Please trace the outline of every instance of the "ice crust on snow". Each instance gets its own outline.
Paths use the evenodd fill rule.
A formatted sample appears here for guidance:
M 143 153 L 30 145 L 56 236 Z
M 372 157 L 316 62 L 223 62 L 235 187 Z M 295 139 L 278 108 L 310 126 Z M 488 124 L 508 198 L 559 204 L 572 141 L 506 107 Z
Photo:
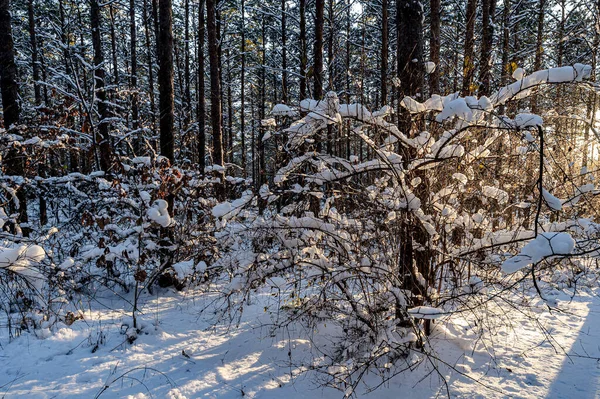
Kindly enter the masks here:
M 501 267 L 504 273 L 510 274 L 528 266 L 528 265 L 537 263 L 546 258 L 558 255 L 567 255 L 571 254 L 575 247 L 575 242 L 569 233 L 561 232 L 545 232 L 538 235 L 535 239 L 531 241 L 522 248 L 519 254 L 504 261 Z

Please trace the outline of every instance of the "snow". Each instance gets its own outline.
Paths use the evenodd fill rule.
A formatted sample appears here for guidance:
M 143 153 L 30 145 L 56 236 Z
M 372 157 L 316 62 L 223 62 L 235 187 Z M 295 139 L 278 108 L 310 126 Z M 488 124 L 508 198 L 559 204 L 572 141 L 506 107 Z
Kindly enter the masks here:
M 436 68 L 436 64 L 434 62 L 428 61 L 429 62 L 425 62 L 425 70 L 427 74 L 430 74 L 434 72 Z
M 231 203 L 227 202 L 223 202 L 225 203 L 217 204 L 214 208 L 213 206 L 212 212 L 213 216 L 217 218 L 224 216 L 230 212 L 231 212 L 232 208 Z
M 467 184 L 468 183 L 468 179 L 464 174 L 457 172 L 453 174 L 452 177 L 457 180 L 461 183 L 463 184 Z
M 507 203 L 509 199 L 509 195 L 507 192 L 496 187 L 488 186 L 483 186 L 482 189 L 482 193 L 487 197 L 493 198 L 493 199 L 497 200 L 499 204 L 505 204 Z
M 45 280 L 44 276 L 40 273 L 36 266 L 45 259 L 46 254 L 43 248 L 37 245 L 30 245 L 20 244 L 10 248 L 0 247 L 0 269 L 4 269 L 9 270 L 26 279 L 34 288 L 36 293 L 40 293 Z
M 531 241 L 522 248 L 519 254 L 504 261 L 502 265 L 502 271 L 508 274 L 513 273 L 531 264 L 535 264 L 548 257 L 559 255 L 567 255 L 571 254 L 575 247 L 575 242 L 569 233 L 562 232 L 558 233 L 554 232 L 546 232 L 538 235 L 535 239 Z
M 0 228 L 1 230 L 8 219 L 9 219 L 3 207 L 0 207 Z
M 115 295 L 99 297 L 81 314 L 85 317 L 69 326 L 59 323 L 52 331 L 46 328 L 36 333 L 24 333 L 10 342 L 5 329 L 0 330 L 1 357 L 0 391 L 6 399 L 31 398 L 88 399 L 107 389 L 99 398 L 207 398 L 300 399 L 308 397 L 330 399 L 342 397 L 344 392 L 317 385 L 318 375 L 301 366 L 312 362 L 312 341 L 303 336 L 305 329 L 292 325 L 284 331 L 272 331 L 267 326 L 273 316 L 263 309 L 269 294 L 248 306 L 237 328 L 213 327 L 205 313 L 200 313 L 215 297 L 200 291 L 183 294 L 163 292 L 157 297 L 141 297 L 138 319 L 141 331 L 132 345 L 125 341 L 132 328 L 129 306 Z M 418 363 L 423 357 L 420 349 L 413 350 L 407 359 L 413 366 L 371 393 L 362 383 L 356 388 L 355 395 L 370 399 L 389 399 L 403 397 L 413 399 L 445 397 L 445 385 L 432 366 L 446 379 L 451 397 L 497 399 L 511 397 L 526 399 L 553 398 L 594 398 L 600 390 L 600 370 L 595 361 L 600 355 L 600 298 L 597 287 L 595 292 L 579 294 L 571 299 L 571 292 L 555 292 L 551 296 L 565 312 L 545 312 L 542 300 L 521 308 L 491 309 L 511 324 L 501 327 L 497 318 L 486 319 L 485 325 L 494 325 L 494 337 L 478 339 L 479 323 L 459 315 L 448 321 L 438 318 L 432 325 L 433 330 L 429 340 L 439 361 Z M 375 372 L 365 375 L 365 383 L 374 386 L 381 381 Z M 330 366 L 330 371 L 344 369 L 346 365 Z M 279 282 L 274 282 L 273 292 L 277 292 Z M 320 339 L 320 334 L 315 334 L 312 339 Z M 546 336 L 537 325 L 546 329 Z M 397 365 L 405 365 L 400 358 Z M 423 307 L 419 312 L 428 313 Z
M 318 100 L 309 99 L 305 99 L 300 101 L 300 107 L 301 111 L 306 112 L 312 111 L 316 110 L 318 104 Z
M 175 263 L 172 266 L 176 273 L 179 280 L 182 280 L 193 272 L 194 268 L 194 262 L 193 260 L 189 260 L 187 261 L 183 261 Z
M 147 214 L 148 218 L 163 227 L 167 227 L 171 224 L 172 220 L 169 214 L 168 209 L 168 204 L 165 200 L 159 199 L 154 201 L 153 205 L 148 209 Z
M 512 74 L 513 79 L 518 80 L 522 80 L 525 75 L 525 70 L 522 68 L 516 68 L 514 72 Z
M 554 211 L 558 211 L 562 210 L 562 201 L 553 195 L 548 191 L 546 189 L 542 188 L 542 192 L 544 200 L 548 207 Z
M 134 164 L 137 165 L 141 164 L 146 166 L 150 166 L 151 164 L 151 158 L 146 156 L 142 157 L 135 157 L 130 161 Z
M 473 111 L 478 110 L 491 111 L 494 107 L 504 104 L 510 100 L 516 100 L 528 97 L 536 86 L 548 83 L 580 82 L 584 79 L 590 78 L 592 69 L 590 65 L 578 64 L 541 70 L 525 75 L 523 68 L 517 68 L 512 75 L 516 81 L 499 89 L 499 90 L 483 100 L 472 97 L 459 97 L 459 93 L 454 93 L 444 97 L 435 94 L 422 103 L 408 97 L 402 99 L 401 104 L 412 113 L 419 113 L 431 111 L 442 111 L 436 117 L 436 122 L 442 122 L 457 117 L 466 122 L 473 123 L 480 119 L 474 117 Z M 540 123 L 530 123 L 526 126 L 542 125 Z
M 514 120 L 514 124 L 516 128 L 520 129 L 524 129 L 530 127 L 543 126 L 543 121 L 541 117 L 537 115 L 525 113 L 520 113 L 515 116 Z
M 277 124 L 274 118 L 269 118 L 261 120 L 261 126 L 264 127 L 276 127 L 277 125 Z
M 420 306 L 416 307 L 407 309 L 408 314 L 416 318 L 423 319 L 437 319 L 441 317 L 444 313 L 442 309 L 425 306 Z
M 436 117 L 436 122 L 442 122 L 446 120 L 454 117 L 458 117 L 464 120 L 469 121 L 473 118 L 473 113 L 471 109 L 467 104 L 464 98 L 457 98 L 457 99 L 450 101 Z
M 297 115 L 297 112 L 288 106 L 284 104 L 276 104 L 271 111 L 271 114 L 275 116 L 286 116 L 293 117 Z

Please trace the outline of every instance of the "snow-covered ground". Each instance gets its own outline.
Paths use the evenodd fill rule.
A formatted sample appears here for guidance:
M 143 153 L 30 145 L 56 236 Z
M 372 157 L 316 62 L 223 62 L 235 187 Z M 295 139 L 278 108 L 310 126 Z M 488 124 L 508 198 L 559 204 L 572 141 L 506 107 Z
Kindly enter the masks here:
M 297 374 L 300 364 L 308 364 L 311 358 L 310 341 L 304 338 L 300 327 L 275 332 L 265 325 L 269 318 L 259 299 L 247 308 L 239 326 L 212 328 L 205 315 L 199 313 L 211 299 L 207 294 L 162 292 L 159 296 L 145 297 L 140 317 L 144 331 L 133 344 L 127 343 L 127 329 L 131 326 L 130 307 L 121 299 L 108 297 L 91 303 L 83 319 L 57 329 L 43 339 L 29 332 L 9 342 L 5 328 L 0 334 L 0 398 L 282 398 L 341 398 L 344 394 L 336 389 L 319 387 L 317 374 Z M 468 335 L 477 328 L 455 316 L 453 324 L 436 322 L 432 339 L 438 361 L 424 361 L 411 372 L 403 372 L 369 394 L 366 385 L 359 388 L 357 395 L 373 398 L 431 398 L 448 396 L 462 398 L 600 398 L 600 298 L 594 293 L 579 293 L 572 301 L 568 293 L 557 294 L 558 305 L 567 312 L 549 312 L 541 307 L 517 307 L 504 316 L 503 323 L 495 323 L 493 314 L 489 316 L 492 331 L 486 340 L 478 340 Z M 376 375 L 367 375 L 364 382 L 373 386 L 381 380 Z M 539 324 L 526 317 L 523 313 L 533 313 Z M 439 375 L 447 379 L 447 389 Z

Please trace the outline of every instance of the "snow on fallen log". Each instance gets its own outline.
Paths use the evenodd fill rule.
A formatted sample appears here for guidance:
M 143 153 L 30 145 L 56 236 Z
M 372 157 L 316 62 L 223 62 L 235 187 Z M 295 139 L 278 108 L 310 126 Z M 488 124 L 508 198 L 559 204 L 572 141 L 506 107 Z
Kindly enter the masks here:
M 537 263 L 544 259 L 554 256 L 567 255 L 571 254 L 575 247 L 575 242 L 569 233 L 561 232 L 557 233 L 553 232 L 545 232 L 538 235 L 537 237 L 522 248 L 519 254 L 504 261 L 501 267 L 503 272 L 509 274 L 513 273 L 532 264 Z

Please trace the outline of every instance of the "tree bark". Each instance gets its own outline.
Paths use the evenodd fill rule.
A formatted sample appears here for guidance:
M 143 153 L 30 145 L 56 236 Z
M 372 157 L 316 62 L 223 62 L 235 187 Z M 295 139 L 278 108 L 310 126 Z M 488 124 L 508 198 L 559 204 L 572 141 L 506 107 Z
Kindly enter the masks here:
M 439 88 L 440 66 L 440 54 L 441 14 L 441 0 L 430 0 L 431 15 L 430 20 L 430 61 L 436 64 L 434 71 L 429 74 L 429 80 L 430 94 L 435 94 L 439 93 L 440 87 Z
M 161 154 L 170 160 L 172 165 L 174 161 L 174 88 L 173 76 L 174 72 L 173 59 L 172 7 L 171 0 L 159 0 L 159 26 L 160 26 L 158 46 L 159 50 L 159 71 L 158 75 L 159 93 L 160 136 L 160 144 Z
M 150 20 L 150 16 L 148 10 L 148 0 L 144 0 L 143 7 L 144 30 L 145 34 L 145 43 L 147 58 L 148 80 L 148 92 L 150 100 L 150 110 L 152 125 L 152 130 L 155 135 L 156 129 L 156 109 L 154 91 L 154 74 L 152 50 L 151 42 L 150 27 L 149 28 Z
M 28 13 L 29 31 L 31 48 L 32 66 L 33 74 L 34 96 L 36 105 L 41 105 L 41 94 L 40 87 L 38 83 L 40 79 L 40 66 L 38 60 L 37 39 L 35 25 L 34 0 L 28 0 Z
M 496 6 L 496 0 L 482 0 L 482 8 L 483 24 L 482 22 L 483 33 L 480 64 L 480 77 L 479 79 L 481 83 L 478 92 L 480 96 L 488 95 L 490 93 L 491 77 L 491 58 L 493 45 L 494 31 L 494 20 L 493 22 Z
M 286 23 L 286 0 L 281 0 L 281 28 L 282 50 L 282 82 L 281 97 L 282 103 L 288 103 L 288 85 L 287 62 L 287 48 L 286 44 L 287 40 Z
M 538 10 L 537 30 L 536 37 L 536 47 L 534 65 L 534 71 L 538 71 L 542 68 L 543 46 L 544 20 L 544 16 L 546 5 L 547 0 L 540 0 Z M 534 94 L 531 99 L 531 108 L 533 114 L 537 114 L 539 110 L 538 105 L 538 101 L 537 94 Z
M 211 93 L 211 118 L 213 145 L 213 165 L 224 166 L 223 152 L 222 117 L 221 92 L 221 85 L 219 68 L 218 39 L 216 16 L 216 0 L 206 0 L 208 44 L 210 71 Z M 224 198 L 224 180 L 217 194 L 221 199 Z M 222 179 L 223 173 L 217 173 Z
M 8 132 L 12 126 L 18 125 L 20 114 L 20 109 L 18 98 L 17 70 L 14 58 L 14 47 L 12 31 L 9 0 L 0 0 L 0 87 L 2 98 L 4 121 L 4 126 Z M 5 172 L 6 175 L 16 175 L 25 176 L 25 160 L 19 148 L 15 146 L 10 148 L 4 160 Z M 11 213 L 18 210 L 17 224 L 27 223 L 28 219 L 27 210 L 27 198 L 22 185 L 17 188 L 16 195 L 19 201 L 18 209 L 11 209 Z M 22 233 L 26 238 L 29 234 L 29 228 L 23 228 Z M 19 232 L 16 227 L 14 233 Z
M 387 78 L 388 66 L 389 40 L 388 37 L 389 30 L 388 25 L 388 0 L 382 0 L 382 17 L 381 40 L 381 63 L 380 67 L 381 103 L 382 106 L 387 104 L 388 100 L 387 89 L 387 84 L 388 76 Z
M 184 48 L 184 71 L 185 89 L 184 96 L 185 100 L 185 104 L 183 108 L 184 114 L 184 129 L 187 130 L 190 123 L 191 115 L 191 99 L 190 76 L 190 52 L 189 45 L 190 41 L 189 24 L 190 15 L 189 8 L 189 0 L 185 0 L 184 7 L 184 14 L 185 18 L 184 27 L 184 41 L 185 39 Z
M 102 171 L 108 172 L 111 166 L 111 147 L 109 129 L 109 124 L 107 120 L 110 116 L 107 102 L 107 98 L 105 88 L 105 72 L 103 66 L 104 60 L 101 37 L 101 25 L 100 8 L 97 0 L 91 0 L 90 13 L 91 11 L 92 43 L 94 51 L 94 67 L 95 65 L 94 78 L 96 95 L 98 102 L 98 110 L 100 117 L 100 121 L 98 127 L 98 134 L 96 138 L 96 142 L 99 148 L 99 153 L 100 167 Z
M 9 0 L 0 0 L 0 83 L 2 94 L 2 98 L 4 121 L 4 127 L 8 130 L 13 125 L 17 124 L 19 120 L 20 108 L 18 98 L 17 70 L 14 58 L 14 48 L 11 21 Z
M 398 102 L 400 102 L 404 96 L 414 96 L 423 88 L 423 76 L 424 72 L 423 63 L 422 16 L 423 17 L 421 4 L 416 0 L 397 0 L 397 41 L 398 45 L 397 49 L 398 75 L 400 82 L 398 89 Z M 411 127 L 411 118 L 409 113 L 402 108 L 399 112 L 399 126 L 407 135 Z
M 198 159 L 200 171 L 203 173 L 206 166 L 205 156 L 206 157 L 205 136 L 206 134 L 206 112 L 205 89 L 205 77 L 204 73 L 205 65 L 204 49 L 205 27 L 205 0 L 201 0 L 198 18 L 198 72 L 198 103 L 197 108 L 198 130 L 197 147 Z
M 241 57 L 240 86 L 240 123 L 241 145 L 241 165 L 244 178 L 247 174 L 246 163 L 245 117 L 245 44 L 245 4 L 244 0 L 241 0 L 241 44 L 240 53 Z
M 461 94 L 463 96 L 471 95 L 473 91 L 473 82 L 475 66 L 474 63 L 474 33 L 477 5 L 477 0 L 468 0 L 466 11 L 466 26 L 464 50 L 463 69 L 463 82 Z
M 300 96 L 300 100 L 307 98 L 307 91 L 306 72 L 308 60 L 307 51 L 306 28 L 306 0 L 300 0 L 299 8 L 300 18 L 299 26 L 300 32 L 299 31 L 300 49 L 300 80 L 299 84 Z
M 131 109 L 132 129 L 135 130 L 139 130 L 139 109 L 138 105 L 137 84 L 137 37 L 135 13 L 135 0 L 130 0 L 130 7 L 129 11 L 130 15 L 130 40 L 131 74 L 130 80 L 131 96 L 131 103 L 132 111 Z M 134 147 L 136 156 L 140 154 L 142 147 L 141 142 L 141 138 L 136 138 Z M 141 136 L 139 132 L 137 136 Z
M 118 59 L 116 37 L 115 29 L 115 25 L 114 8 L 111 2 L 109 6 L 110 22 L 111 44 L 112 53 L 113 73 L 113 80 L 115 85 L 119 86 L 119 80 Z
M 313 56 L 313 98 L 320 101 L 323 97 L 323 46 L 324 10 L 325 0 L 316 0 L 315 29 L 315 36 Z

